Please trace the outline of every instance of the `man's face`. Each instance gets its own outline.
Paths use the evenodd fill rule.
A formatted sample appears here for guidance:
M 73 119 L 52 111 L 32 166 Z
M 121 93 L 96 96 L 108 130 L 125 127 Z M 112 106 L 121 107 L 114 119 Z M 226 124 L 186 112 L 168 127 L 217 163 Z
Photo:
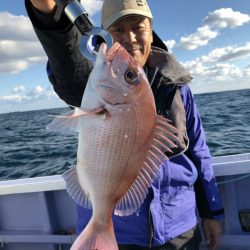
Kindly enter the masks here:
M 111 26 L 108 30 L 111 34 L 113 38 L 114 42 L 119 42 L 129 53 L 141 66 L 144 66 L 145 64 L 151 49 L 151 44 L 153 41 L 152 29 L 151 20 L 145 17 L 137 15 L 131 15 L 123 18 Z

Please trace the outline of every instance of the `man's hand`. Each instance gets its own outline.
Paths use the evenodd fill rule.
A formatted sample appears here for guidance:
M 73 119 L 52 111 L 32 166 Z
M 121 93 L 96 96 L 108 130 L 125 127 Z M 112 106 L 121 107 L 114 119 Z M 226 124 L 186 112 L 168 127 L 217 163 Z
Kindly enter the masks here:
M 215 250 L 219 247 L 220 241 L 221 231 L 222 233 L 221 225 L 219 221 L 218 220 L 210 219 L 202 219 L 202 225 L 205 237 L 206 243 L 207 241 L 207 246 L 208 250 Z
M 55 1 L 53 0 L 30 0 L 33 6 L 38 10 L 44 13 L 51 13 L 54 9 L 56 5 Z

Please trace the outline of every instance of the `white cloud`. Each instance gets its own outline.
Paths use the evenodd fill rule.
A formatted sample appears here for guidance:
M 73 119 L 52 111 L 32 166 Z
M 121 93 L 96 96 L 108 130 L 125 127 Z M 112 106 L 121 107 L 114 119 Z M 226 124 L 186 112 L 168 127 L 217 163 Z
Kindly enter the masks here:
M 192 89 L 194 93 L 200 93 L 220 91 L 237 89 L 250 88 L 250 65 L 242 66 L 241 67 L 231 62 L 234 60 L 242 59 L 250 56 L 250 43 L 247 43 L 243 46 L 231 46 L 220 48 L 215 49 L 206 55 L 202 56 L 190 61 L 183 63 L 184 65 L 190 72 L 194 78 L 191 84 Z
M 1 29 L 0 36 L 0 40 L 4 40 L 23 41 L 31 41 L 36 42 L 37 38 L 34 31 L 30 21 L 29 18 L 22 15 L 18 16 L 12 15 L 11 13 L 7 12 L 0 12 L 0 25 Z
M 15 111 L 22 111 L 40 109 L 49 109 L 53 107 L 64 107 L 66 106 L 64 102 L 60 99 L 58 97 L 51 86 L 50 86 L 45 89 L 39 86 L 39 85 L 34 88 L 35 89 L 30 90 L 26 88 L 21 85 L 22 86 L 17 86 L 13 88 L 18 92 L 11 95 L 0 96 L 1 113 L 3 113 Z
M 12 14 L 8 12 L 0 12 L 0 74 L 9 74 L 18 73 L 22 71 L 27 69 L 30 65 L 38 63 L 43 63 L 47 61 L 47 57 L 35 33 L 30 20 L 28 17 L 21 15 L 17 16 Z M 103 1 L 99 0 L 83 0 L 82 3 L 84 7 L 89 14 L 91 16 L 95 14 L 100 11 L 103 3 Z
M 233 64 L 225 63 L 218 63 L 213 66 L 207 68 L 207 72 L 209 77 L 213 76 L 213 80 L 214 79 L 217 81 L 224 81 L 224 82 L 228 80 L 237 79 L 242 77 L 242 72 L 240 68 Z
M 86 10 L 89 15 L 91 16 L 100 11 L 102 7 L 103 3 L 103 1 L 101 0 L 81 0 L 81 3 Z
M 0 103 L 4 104 L 13 103 L 20 103 L 22 101 L 22 97 L 19 95 L 12 95 L 10 96 L 0 96 Z
M 0 63 L 0 74 L 16 74 L 22 71 L 27 69 L 28 67 L 28 62 L 26 61 L 18 60 L 14 60 L 12 61 Z
M 248 22 L 250 22 L 250 16 L 246 14 L 244 14 L 238 11 L 234 11 L 230 8 L 223 8 L 216 10 L 213 12 L 209 13 L 209 15 L 205 18 L 204 23 L 209 26 L 217 29 L 221 29 L 229 27 L 230 28 L 234 28 L 242 25 Z
M 54 101 L 59 99 L 58 97 L 51 86 L 50 86 L 45 89 L 39 85 L 36 86 L 32 89 L 31 90 L 22 85 L 14 87 L 13 87 L 12 91 L 14 94 L 12 95 L 0 96 L 0 104 L 10 104 L 14 105 L 16 104 L 20 104 L 20 106 L 27 104 L 39 102 L 49 103 L 54 100 Z
M 198 67 L 199 69 L 196 68 L 190 69 L 191 73 L 194 78 L 190 85 L 194 93 L 200 93 L 213 92 L 231 90 L 250 88 L 250 73 L 246 71 L 233 64 L 223 63 L 218 63 L 211 66 L 203 65 L 200 64 Z
M 247 42 L 245 45 L 241 46 L 236 46 L 236 45 L 219 48 L 217 48 L 208 53 L 208 55 L 202 56 L 195 59 L 196 62 L 207 63 L 222 62 L 226 61 L 230 61 L 242 59 L 249 57 L 250 57 L 250 42 Z
M 34 93 L 36 95 L 42 94 L 44 91 L 44 89 L 40 86 L 39 85 L 35 87 L 32 91 L 32 93 Z
M 0 74 L 9 74 L 18 73 L 27 69 L 31 65 L 35 63 L 43 63 L 48 59 L 44 51 L 36 36 L 30 21 L 29 18 L 21 15 L 19 16 L 15 16 L 7 12 L 2 12 L 0 15 L 0 30 L 1 28 L 0 37 Z
M 21 41 L 23 42 L 17 41 L 4 40 L 0 41 L 0 55 L 1 55 L 0 59 L 0 63 L 7 61 L 24 59 L 28 62 L 26 63 L 34 61 L 32 58 L 36 58 L 36 61 L 44 61 L 46 57 L 45 54 L 42 49 L 41 45 L 38 43 L 33 42 L 29 41 Z
M 22 85 L 18 86 L 17 86 L 12 89 L 12 92 L 15 93 L 15 94 L 24 92 L 26 89 L 26 87 Z
M 176 41 L 174 40 L 166 40 L 168 41 L 164 41 L 164 42 L 167 47 L 170 53 L 171 51 L 172 53 L 172 50 L 175 46 L 176 45 Z
M 234 11 L 230 8 L 224 8 L 213 11 L 213 12 L 209 13 L 207 17 L 205 17 L 203 26 L 199 27 L 196 32 L 187 36 L 181 37 L 180 41 L 178 42 L 176 47 L 186 50 L 193 50 L 199 47 L 207 45 L 209 41 L 215 38 L 220 34 L 220 30 L 227 28 L 233 28 L 238 27 L 250 22 L 250 15 L 244 14 L 238 11 Z
M 212 31 L 209 26 L 205 25 L 205 26 L 198 28 L 196 32 L 190 35 L 185 37 L 181 37 L 178 47 L 185 50 L 193 50 L 201 46 L 207 45 L 210 40 L 213 39 L 218 36 L 218 32 L 216 31 Z

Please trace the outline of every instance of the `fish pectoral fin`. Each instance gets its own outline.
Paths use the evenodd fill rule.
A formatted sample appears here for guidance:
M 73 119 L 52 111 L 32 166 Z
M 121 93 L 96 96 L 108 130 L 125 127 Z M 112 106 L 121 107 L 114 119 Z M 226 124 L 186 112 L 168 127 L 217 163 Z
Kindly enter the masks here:
M 144 161 L 140 171 L 136 179 L 127 192 L 117 203 L 114 212 L 115 215 L 122 216 L 128 216 L 136 212 L 140 207 L 146 198 L 149 188 L 158 175 L 159 169 L 160 164 L 167 158 L 163 153 L 159 156 L 151 151 L 151 148 L 147 153 Z
M 76 107 L 74 107 L 74 110 L 72 110 L 62 115 L 48 115 L 55 118 L 46 128 L 47 131 L 57 132 L 68 133 L 79 131 L 80 126 L 82 118 L 89 115 L 100 114 L 101 114 L 107 111 L 106 110 L 103 106 L 97 109 L 89 111 L 85 111 L 84 109 Z
M 174 126 L 170 124 L 170 121 L 161 116 L 157 116 L 155 126 L 152 135 L 151 143 L 148 146 L 144 161 L 139 173 L 138 174 L 136 179 L 127 192 L 117 203 L 114 211 L 115 215 L 124 216 L 130 215 L 138 210 L 145 199 L 148 192 L 148 189 L 157 177 L 160 170 L 160 166 L 168 159 L 165 153 L 173 151 L 170 149 L 177 148 L 178 138 L 175 134 L 179 131 Z
M 74 117 L 84 116 L 88 115 L 97 114 L 101 114 L 107 111 L 106 110 L 103 106 L 100 107 L 96 109 L 90 110 L 84 110 L 83 108 L 73 107 L 75 108 L 74 111 Z
M 83 207 L 91 209 L 91 203 L 88 197 L 81 187 L 79 182 L 77 173 L 75 165 L 68 170 L 65 172 L 64 172 L 62 176 L 66 183 L 66 189 L 70 197 L 78 204 Z
M 107 110 L 103 107 L 101 107 L 97 109 L 93 110 L 87 111 L 81 108 L 77 107 L 70 106 L 74 108 L 75 109 L 71 111 L 62 115 L 49 115 L 49 116 L 57 118 L 68 119 L 77 118 L 83 116 L 95 114 L 100 114 L 105 112 Z

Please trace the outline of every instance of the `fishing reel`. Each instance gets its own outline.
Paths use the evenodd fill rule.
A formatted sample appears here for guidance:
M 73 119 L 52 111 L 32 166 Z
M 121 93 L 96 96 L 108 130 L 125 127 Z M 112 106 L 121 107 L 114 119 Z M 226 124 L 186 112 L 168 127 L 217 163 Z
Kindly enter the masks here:
M 90 60 L 95 60 L 96 56 L 96 52 L 98 51 L 100 46 L 102 42 L 105 42 L 109 48 L 113 46 L 113 40 L 109 32 L 104 29 L 100 27 L 94 27 L 91 21 L 88 16 L 87 12 L 78 0 L 56 0 L 57 8 L 55 15 L 55 20 L 59 20 L 63 11 L 70 20 L 77 28 L 83 36 L 80 42 L 80 51 L 83 56 Z

